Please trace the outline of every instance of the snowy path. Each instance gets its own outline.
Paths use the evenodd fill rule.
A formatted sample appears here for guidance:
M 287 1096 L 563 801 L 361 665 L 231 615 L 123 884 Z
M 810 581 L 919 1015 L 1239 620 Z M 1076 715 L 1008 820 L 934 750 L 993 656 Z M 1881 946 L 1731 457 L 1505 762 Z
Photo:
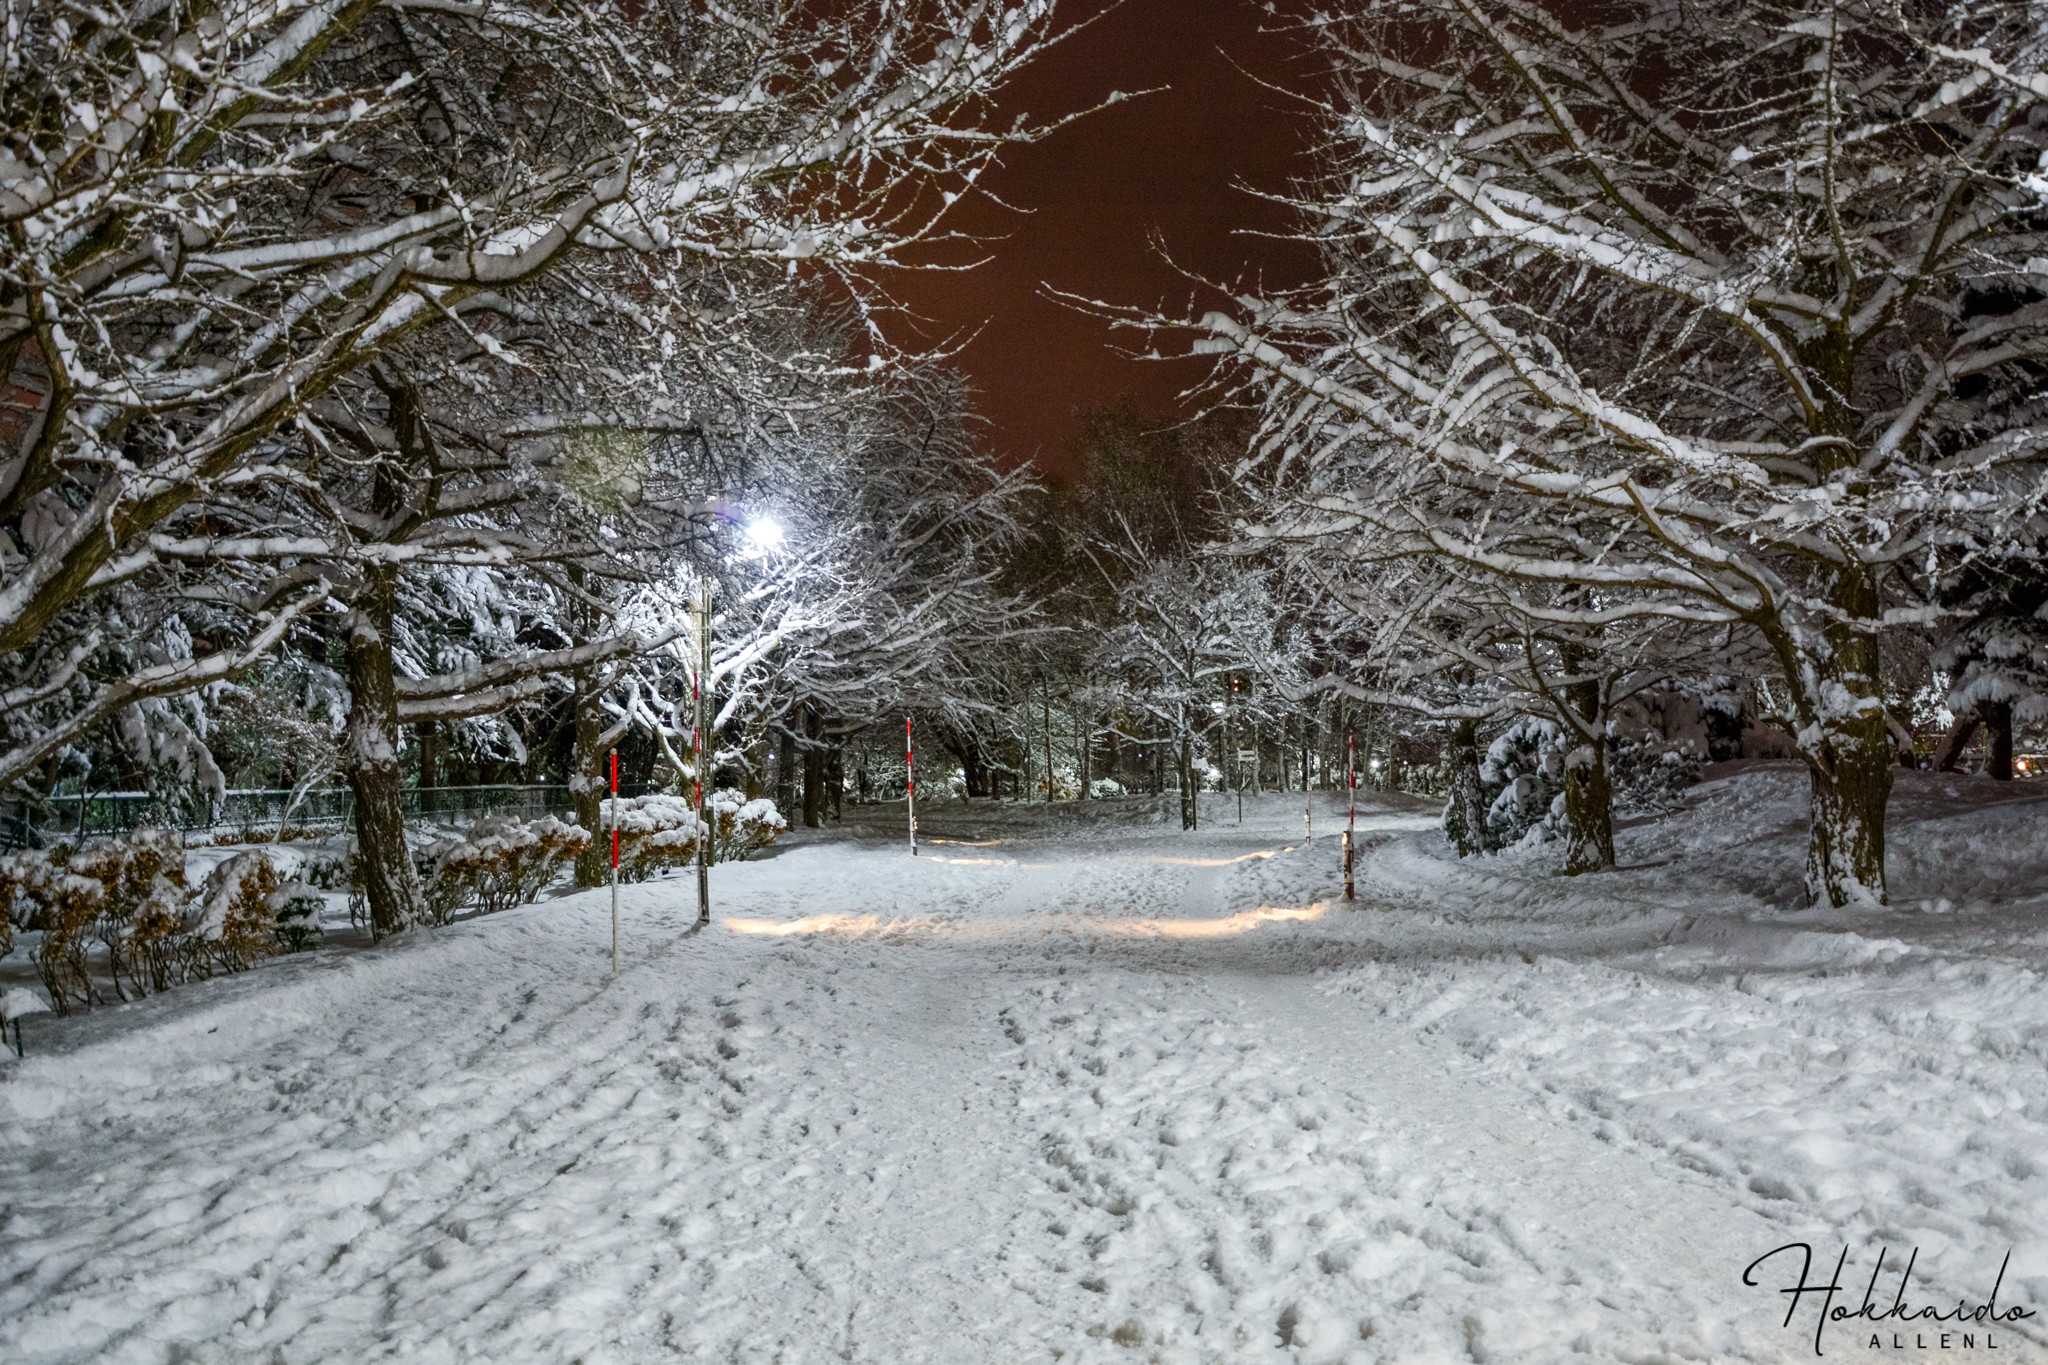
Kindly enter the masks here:
M 0 1361 L 861 1361 L 1764 1361 L 1812 1358 L 1773 1295 L 1738 1284 L 1748 1260 L 1795 1236 L 1834 1237 L 1829 1219 L 1789 1193 L 1761 1197 L 1695 1134 L 1651 1141 L 1504 1073 L 1443 1019 L 1443 1001 L 1526 962 L 1386 892 L 1354 912 L 1328 906 L 1334 840 L 1296 848 L 1280 815 L 1192 836 L 1106 827 L 936 844 L 917 862 L 881 843 L 821 843 L 719 873 L 720 924 L 694 935 L 684 880 L 627 889 L 627 972 L 605 982 L 603 895 L 556 901 L 359 955 L 306 959 L 87 1020 L 0 1082 Z M 1847 1335 L 1830 1339 L 1828 1359 L 1861 1359 Z M 2029 1340 L 2006 1338 L 2000 1360 L 2028 1360 Z

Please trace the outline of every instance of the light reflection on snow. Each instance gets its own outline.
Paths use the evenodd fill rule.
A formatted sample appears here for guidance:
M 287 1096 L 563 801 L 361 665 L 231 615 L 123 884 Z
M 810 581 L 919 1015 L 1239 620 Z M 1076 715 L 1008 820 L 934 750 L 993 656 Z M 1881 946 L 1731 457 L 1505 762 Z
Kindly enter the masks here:
M 837 934 L 859 934 L 872 933 L 902 922 L 894 920 L 886 921 L 874 914 L 856 915 L 825 913 L 788 921 L 747 918 L 732 918 L 721 921 L 727 929 L 740 934 L 764 936 L 786 936 L 828 933 Z
M 1259 859 L 1269 859 L 1283 852 L 1292 851 L 1291 845 L 1288 849 L 1271 849 L 1252 852 L 1235 857 L 1210 859 L 1148 855 L 1133 855 L 1129 860 L 1176 866 L 1205 867 L 1222 867 Z
M 1314 921 L 1326 914 L 1330 903 L 1319 902 L 1303 907 L 1263 906 L 1218 918 L 1121 920 L 1050 913 L 1040 915 L 975 918 L 888 917 L 872 914 L 824 913 L 787 921 L 753 918 L 735 918 L 721 921 L 729 931 L 745 935 L 779 937 L 828 935 L 854 937 L 907 931 L 960 940 L 984 940 L 1044 935 L 1058 931 L 1129 938 L 1172 939 L 1213 939 L 1241 935 L 1269 923 Z
M 1099 921 L 1090 925 L 1096 930 L 1119 936 L 1183 939 L 1223 938 L 1246 933 L 1266 923 L 1314 921 L 1327 913 L 1328 902 L 1319 902 L 1305 907 L 1287 907 L 1265 906 L 1216 919 L 1151 919 L 1132 921 Z

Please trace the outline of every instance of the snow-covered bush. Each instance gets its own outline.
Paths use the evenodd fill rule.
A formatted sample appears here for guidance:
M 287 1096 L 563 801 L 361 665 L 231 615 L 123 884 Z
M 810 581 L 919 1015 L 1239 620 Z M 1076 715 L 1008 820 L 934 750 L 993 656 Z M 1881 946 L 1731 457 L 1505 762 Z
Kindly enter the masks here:
M 1607 764 L 1615 815 L 1661 815 L 1677 807 L 1686 790 L 1701 780 L 1702 760 L 1692 746 L 1661 743 L 1653 740 L 1610 740 Z
M 728 788 L 715 790 L 707 795 L 706 804 L 711 826 L 710 861 L 715 862 L 742 860 L 770 844 L 789 826 L 772 800 L 765 798 L 747 798 L 743 791 Z
M 312 888 L 330 891 L 346 891 L 350 888 L 351 866 L 351 851 L 344 850 L 302 854 L 298 878 Z
M 1486 803 L 1486 846 L 1490 849 L 1508 848 L 1526 840 L 1542 842 L 1561 834 L 1565 760 L 1573 744 L 1553 721 L 1525 716 L 1494 739 L 1480 765 L 1480 778 Z
M 1496 737 L 1481 760 L 1478 773 L 1485 825 L 1476 846 L 1490 852 L 1529 842 L 1547 842 L 1565 833 L 1564 796 L 1566 760 L 1575 742 L 1550 720 L 1525 716 Z M 1610 737 L 1607 742 L 1607 767 L 1615 815 L 1656 815 L 1672 810 L 1701 776 L 1701 760 L 1690 746 Z M 1447 837 L 1459 844 L 1460 804 L 1454 799 L 1446 804 L 1443 819 Z
M 590 835 L 582 827 L 550 816 L 530 822 L 511 817 L 492 817 L 478 822 L 462 835 L 429 846 L 430 871 L 425 879 L 425 900 L 431 923 L 445 923 L 466 904 L 491 913 L 534 901 L 556 873 L 590 845 Z
M 1111 778 L 1099 778 L 1090 783 L 1089 792 L 1091 799 L 1110 799 L 1124 796 L 1128 794 L 1123 784 Z
M 1053 771 L 1050 784 L 1051 798 L 1057 801 L 1069 801 L 1077 798 L 1080 791 L 1078 772 L 1071 766 L 1058 766 Z
M 126 839 L 106 841 L 77 852 L 64 845 L 0 857 L 0 918 L 14 927 L 41 933 L 34 960 L 53 1007 L 60 1015 L 97 1002 L 89 949 L 95 941 L 106 950 L 106 978 L 118 1000 L 144 996 L 222 971 L 238 972 L 286 947 L 311 944 L 302 924 L 288 928 L 283 890 L 297 863 L 291 854 L 261 850 L 239 853 L 217 865 L 197 894 L 186 882 L 184 846 L 176 831 L 139 829 Z M 309 911 L 300 905 L 291 916 L 302 921 Z
M 643 881 L 666 868 L 694 863 L 702 827 L 690 802 L 679 796 L 653 794 L 636 798 L 608 799 L 602 804 L 602 837 L 609 838 L 615 810 L 619 837 L 619 878 L 624 881 Z
M 10 925 L 43 934 L 33 958 L 55 1012 L 67 1014 L 73 1004 L 90 1005 L 94 997 L 85 955 L 106 889 L 100 882 L 73 872 L 68 865 L 71 849 L 61 844 L 50 850 L 18 852 L 0 860 L 0 895 Z
M 270 897 L 275 913 L 275 933 L 279 946 L 287 953 L 310 951 L 324 944 L 324 931 L 319 921 L 324 901 L 317 887 L 301 877 L 278 888 Z
M 254 850 L 234 855 L 218 864 L 209 875 L 184 939 L 186 952 L 203 955 L 203 962 L 190 964 L 192 974 L 203 975 L 210 964 L 228 972 L 242 971 L 262 959 L 276 954 L 282 946 L 278 932 L 280 908 L 274 898 L 287 881 L 270 851 Z
M 177 831 L 140 828 L 126 839 L 100 844 L 70 857 L 65 864 L 71 873 L 91 879 L 102 887 L 93 924 L 94 935 L 107 947 L 109 969 L 118 995 L 144 995 L 174 986 L 189 973 L 184 963 L 187 900 L 184 845 Z

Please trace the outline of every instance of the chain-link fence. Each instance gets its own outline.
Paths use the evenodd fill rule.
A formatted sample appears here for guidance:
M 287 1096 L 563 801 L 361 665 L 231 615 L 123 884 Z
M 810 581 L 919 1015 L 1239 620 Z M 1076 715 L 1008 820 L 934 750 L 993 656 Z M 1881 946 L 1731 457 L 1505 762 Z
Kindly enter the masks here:
M 123 834 L 142 826 L 217 831 L 228 836 L 274 833 L 282 820 L 294 829 L 342 828 L 349 823 L 353 796 L 347 787 L 327 787 L 294 794 L 292 789 L 238 789 L 205 799 L 170 800 L 151 792 L 124 791 L 52 796 L 34 804 L 0 806 L 0 847 L 34 847 L 61 840 Z M 487 814 L 509 814 L 529 818 L 570 814 L 572 803 L 568 786 L 556 784 L 498 784 L 405 789 L 403 799 L 407 815 L 436 823 L 466 824 Z

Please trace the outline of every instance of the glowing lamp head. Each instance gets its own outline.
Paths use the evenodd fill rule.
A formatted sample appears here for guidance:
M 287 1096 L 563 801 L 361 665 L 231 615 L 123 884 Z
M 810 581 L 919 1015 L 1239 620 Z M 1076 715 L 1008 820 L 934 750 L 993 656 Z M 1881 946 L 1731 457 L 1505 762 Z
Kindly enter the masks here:
M 749 544 L 755 551 L 763 553 L 770 552 L 778 548 L 784 540 L 784 530 L 776 521 L 767 517 L 759 517 L 748 524 L 744 534 Z

